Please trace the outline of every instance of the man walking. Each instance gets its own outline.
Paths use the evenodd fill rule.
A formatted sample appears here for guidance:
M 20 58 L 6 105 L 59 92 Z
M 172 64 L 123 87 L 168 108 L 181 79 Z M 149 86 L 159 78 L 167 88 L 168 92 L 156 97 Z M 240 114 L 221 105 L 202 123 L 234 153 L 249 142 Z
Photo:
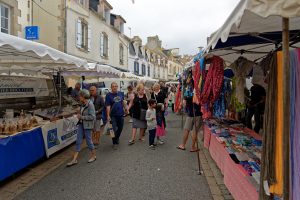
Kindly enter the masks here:
M 192 98 L 187 98 L 189 99 L 184 100 L 184 102 L 186 110 L 187 115 L 186 120 L 184 127 L 184 132 L 182 145 L 181 143 L 177 148 L 177 149 L 182 150 L 186 150 L 186 148 L 185 148 L 189 135 L 190 131 L 194 130 L 192 134 L 192 147 L 190 151 L 191 152 L 196 152 L 199 150 L 196 146 L 197 138 L 198 133 L 202 125 L 202 119 L 201 106 L 194 103 L 193 104 Z M 196 130 L 193 129 L 196 128 Z
M 93 102 L 95 109 L 96 119 L 92 136 L 93 142 L 95 146 L 98 146 L 100 141 L 101 130 L 101 126 L 102 112 L 105 106 L 104 101 L 101 95 L 97 94 L 97 89 L 95 86 L 91 86 L 90 89 L 91 101 Z
M 71 95 L 76 101 L 79 101 L 79 93 L 81 89 L 81 83 L 77 82 L 75 85 L 75 88 L 72 90 Z
M 117 149 L 117 145 L 119 144 L 119 138 L 122 132 L 124 123 L 124 109 L 126 105 L 124 101 L 124 95 L 123 93 L 118 91 L 118 84 L 114 81 L 111 85 L 111 92 L 106 95 L 106 98 L 105 103 L 107 107 L 107 121 L 111 123 L 115 134 L 115 138 L 112 138 L 113 146 L 114 149 Z

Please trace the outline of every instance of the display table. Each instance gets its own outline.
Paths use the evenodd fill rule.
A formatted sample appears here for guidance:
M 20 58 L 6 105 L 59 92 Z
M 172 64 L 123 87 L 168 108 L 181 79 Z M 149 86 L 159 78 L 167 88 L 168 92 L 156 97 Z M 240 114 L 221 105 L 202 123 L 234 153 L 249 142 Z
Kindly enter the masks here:
M 42 158 L 46 155 L 44 143 L 42 133 L 42 128 L 35 128 L 35 129 L 28 131 L 23 132 L 16 135 L 4 138 L 0 138 L 0 181 L 1 181 L 19 171 L 32 164 Z
M 213 159 L 214 160 L 224 176 L 224 182 L 226 186 L 234 198 L 240 200 L 258 200 L 259 197 L 258 192 L 258 187 L 249 181 L 250 178 L 252 178 L 246 170 L 240 164 L 236 164 L 230 156 L 228 152 L 225 147 L 225 144 L 220 141 L 216 135 L 212 133 L 208 125 L 204 124 L 204 147 L 208 149 Z M 261 137 L 253 132 L 245 128 L 245 131 L 249 132 L 249 137 L 253 136 L 252 137 L 256 139 L 261 139 Z

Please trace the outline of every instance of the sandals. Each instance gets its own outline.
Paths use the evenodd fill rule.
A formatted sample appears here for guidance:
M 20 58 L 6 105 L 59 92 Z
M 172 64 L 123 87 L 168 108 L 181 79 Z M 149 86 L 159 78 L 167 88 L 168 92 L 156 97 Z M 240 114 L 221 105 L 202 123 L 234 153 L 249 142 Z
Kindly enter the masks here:
M 96 156 L 94 157 L 89 159 L 88 162 L 88 163 L 92 163 L 92 162 L 96 161 Z
M 131 145 L 135 144 L 135 140 L 130 140 L 128 144 Z
M 180 146 L 175 147 L 180 150 L 184 150 L 183 151 L 187 149 Z
M 198 149 L 193 149 L 195 150 L 190 150 L 190 152 L 197 152 L 201 150 Z
M 67 164 L 67 167 L 70 167 L 75 165 L 78 164 L 77 160 L 73 161 L 73 160 Z

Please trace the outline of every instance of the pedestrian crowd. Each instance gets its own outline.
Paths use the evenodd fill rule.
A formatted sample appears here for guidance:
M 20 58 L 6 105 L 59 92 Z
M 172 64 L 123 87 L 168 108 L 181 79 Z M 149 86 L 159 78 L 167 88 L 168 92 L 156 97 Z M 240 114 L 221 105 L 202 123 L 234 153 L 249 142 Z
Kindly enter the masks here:
M 136 84 L 136 87 L 130 86 L 126 87 L 128 91 L 125 97 L 124 92 L 120 92 L 117 83 L 113 82 L 111 85 L 111 91 L 106 95 L 105 99 L 98 93 L 96 86 L 90 86 L 89 91 L 81 88 L 81 84 L 77 83 L 74 89 L 71 93 L 71 96 L 80 103 L 80 111 L 77 115 L 78 120 L 78 131 L 75 152 L 72 161 L 66 165 L 71 167 L 79 162 L 77 161 L 83 139 L 85 137 L 87 146 L 91 153 L 88 163 L 93 163 L 96 159 L 96 149 L 100 142 L 101 130 L 104 132 L 112 131 L 112 142 L 114 150 L 118 149 L 119 142 L 124 124 L 124 117 L 128 115 L 130 116 L 129 122 L 132 123 L 132 133 L 128 144 L 133 146 L 136 142 L 138 129 L 139 131 L 138 140 L 141 142 L 145 141 L 146 129 L 149 133 L 149 148 L 153 150 L 159 145 L 162 145 L 166 142 L 162 139 L 166 136 L 166 117 L 168 113 L 169 104 L 174 113 L 176 86 L 167 87 L 162 83 L 156 83 L 150 88 L 146 88 L 143 83 Z M 188 102 L 187 109 L 188 116 L 186 120 L 183 143 L 176 148 L 185 151 L 185 145 L 187 141 L 189 133 L 192 130 L 195 123 L 198 130 L 201 125 L 201 115 L 200 110 L 197 106 L 196 121 L 194 117 L 196 112 L 192 112 L 192 103 Z M 194 133 L 191 153 L 199 149 L 195 146 L 196 140 L 196 135 Z

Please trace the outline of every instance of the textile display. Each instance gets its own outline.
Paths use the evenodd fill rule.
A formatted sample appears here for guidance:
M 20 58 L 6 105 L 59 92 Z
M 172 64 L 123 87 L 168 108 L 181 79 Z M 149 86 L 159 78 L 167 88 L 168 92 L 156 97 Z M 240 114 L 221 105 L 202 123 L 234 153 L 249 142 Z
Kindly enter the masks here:
M 283 56 L 282 52 L 277 52 L 277 96 L 276 123 L 276 138 L 275 159 L 275 167 L 276 165 L 275 171 L 276 183 L 270 186 L 270 192 L 277 195 L 282 195 L 283 191 Z
M 262 142 L 262 138 L 251 130 L 243 128 L 243 125 L 238 122 L 229 120 L 219 119 L 210 119 L 205 122 L 204 129 L 204 142 L 214 160 L 224 176 L 224 182 L 232 195 L 236 199 L 246 200 L 250 199 L 257 200 L 260 181 L 261 158 Z
M 275 160 L 274 153 L 276 148 L 275 144 L 276 136 L 275 134 L 276 130 L 276 117 L 274 117 L 274 113 L 276 113 L 277 99 L 277 54 L 275 53 L 270 55 L 266 58 L 269 64 L 265 63 L 264 66 L 269 70 L 269 74 L 267 80 L 268 85 L 268 89 L 266 94 L 266 98 L 264 118 L 264 122 L 263 145 L 262 154 L 261 179 L 261 183 L 266 181 L 270 184 L 274 184 L 276 180 L 275 173 Z M 260 199 L 268 199 L 264 190 L 263 183 L 260 186 Z
M 214 115 L 215 117 L 220 118 L 225 117 L 226 113 L 226 108 L 228 108 L 228 98 L 231 94 L 231 81 L 228 79 L 224 79 L 223 84 L 222 90 L 221 91 L 220 96 L 217 101 L 214 102 L 214 108 L 213 106 Z M 229 102 L 230 104 L 230 99 Z
M 42 132 L 41 128 L 35 128 L 35 129 L 28 131 L 23 132 L 19 134 L 5 138 L 1 138 L 0 141 L 0 181 L 1 181 L 19 171 L 32 164 L 42 158 L 46 156 Z
M 257 84 L 263 86 L 266 90 L 267 84 L 265 83 L 265 79 L 264 72 L 261 66 L 259 65 L 254 65 L 253 68 L 252 83 L 253 84 Z
M 291 85 L 290 84 L 291 92 L 291 129 L 290 138 L 291 144 L 290 148 L 291 156 L 291 169 L 290 173 L 291 177 L 291 199 L 300 199 L 300 195 L 298 190 L 300 186 L 300 175 L 299 177 L 300 165 L 299 159 L 300 153 L 300 125 L 299 123 L 300 119 L 300 115 L 299 111 L 300 107 L 300 95 L 299 91 L 300 81 L 300 49 L 295 49 L 290 52 Z
M 219 95 L 221 91 L 224 77 L 224 60 L 217 56 L 213 56 L 211 59 L 211 63 L 207 74 L 202 93 L 201 94 L 201 104 L 203 105 L 209 102 L 213 102 L 218 99 Z
M 175 98 L 174 112 L 176 113 L 180 111 L 182 107 L 182 87 L 180 83 L 179 83 L 177 87 L 177 90 Z
M 201 84 L 200 80 L 201 76 L 200 62 L 198 61 L 197 61 L 194 66 L 192 71 L 194 84 L 194 89 L 193 102 L 197 104 L 200 104 L 201 99 L 201 95 L 200 93 L 201 89 L 201 85 L 199 84 Z
M 232 80 L 232 94 L 234 95 L 231 95 L 231 103 L 230 101 L 231 110 L 236 112 L 240 112 L 245 110 L 246 109 L 246 105 L 243 103 L 239 102 L 238 98 L 235 95 L 237 91 L 236 79 L 235 76 Z
M 250 72 L 252 70 L 255 63 L 251 61 L 250 61 L 243 57 L 239 57 L 236 61 L 229 66 L 233 71 L 235 76 L 236 82 L 236 88 L 235 95 L 239 103 L 244 104 L 245 102 L 244 87 L 245 89 L 246 83 L 246 78 Z

